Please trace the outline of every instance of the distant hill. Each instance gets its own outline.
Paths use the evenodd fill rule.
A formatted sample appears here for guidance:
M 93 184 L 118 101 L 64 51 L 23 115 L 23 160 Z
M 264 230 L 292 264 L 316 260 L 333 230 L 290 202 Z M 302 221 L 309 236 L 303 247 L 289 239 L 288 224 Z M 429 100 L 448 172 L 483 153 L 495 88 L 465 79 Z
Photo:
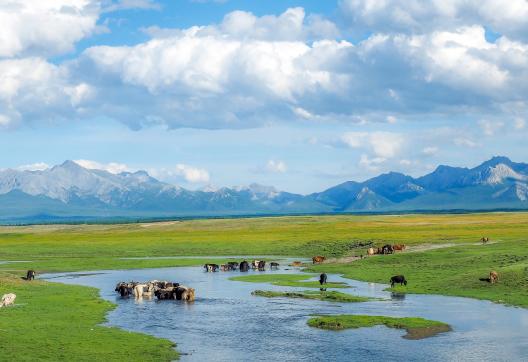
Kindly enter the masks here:
M 362 182 L 348 181 L 319 193 L 301 195 L 280 191 L 272 187 L 253 184 L 249 186 L 192 191 L 157 180 L 143 171 L 114 174 L 101 170 L 86 169 L 71 160 L 42 171 L 22 171 L 9 169 L 0 171 L 0 221 L 22 220 L 26 222 L 39 221 L 94 219 L 107 218 L 150 218 L 180 216 L 209 216 L 300 213 L 361 212 L 390 212 L 394 211 L 433 210 L 528 209 L 528 164 L 513 162 L 505 157 L 495 157 L 474 168 L 461 168 L 441 165 L 430 174 L 417 178 L 394 172 L 383 174 Z

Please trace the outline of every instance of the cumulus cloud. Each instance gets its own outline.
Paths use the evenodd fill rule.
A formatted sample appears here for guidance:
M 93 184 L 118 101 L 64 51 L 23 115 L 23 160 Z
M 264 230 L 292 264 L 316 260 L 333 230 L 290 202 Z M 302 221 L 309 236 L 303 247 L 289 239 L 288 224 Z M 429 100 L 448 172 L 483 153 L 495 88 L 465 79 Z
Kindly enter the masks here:
M 285 162 L 280 160 L 269 160 L 266 165 L 266 169 L 268 172 L 277 173 L 285 173 L 287 170 L 287 166 Z
M 101 163 L 96 161 L 80 159 L 73 161 L 82 167 L 89 169 L 93 169 L 104 170 L 114 174 L 118 174 L 124 172 L 130 172 L 131 168 L 125 164 L 113 162 L 107 163 Z
M 401 1 L 395 0 L 340 0 L 340 7 L 348 21 L 351 28 L 359 32 L 371 31 L 376 32 L 402 32 L 425 33 L 440 29 L 450 29 L 466 25 L 481 24 L 487 24 L 495 31 L 513 38 L 528 39 L 528 24 L 526 20 L 528 16 L 528 2 L 524 0 L 511 0 L 506 2 L 502 0 L 436 0 L 432 1 L 412 0 Z
M 175 167 L 167 168 L 150 169 L 149 173 L 155 177 L 165 181 L 178 183 L 183 181 L 189 183 L 208 183 L 210 180 L 210 176 L 209 172 L 205 169 L 185 164 L 177 164 Z

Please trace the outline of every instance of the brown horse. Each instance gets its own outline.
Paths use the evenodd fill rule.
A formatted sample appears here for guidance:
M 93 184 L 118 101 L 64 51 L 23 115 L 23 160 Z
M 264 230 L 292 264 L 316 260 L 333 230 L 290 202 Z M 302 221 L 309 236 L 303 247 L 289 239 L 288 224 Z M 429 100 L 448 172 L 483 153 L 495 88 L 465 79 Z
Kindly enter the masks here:
M 313 264 L 319 263 L 323 263 L 326 258 L 325 256 L 315 256 L 312 258 Z
M 495 271 L 491 271 L 489 276 L 489 280 L 491 284 L 498 282 L 499 278 L 499 276 L 497 272 Z
M 405 244 L 396 244 L 392 246 L 393 250 L 396 251 L 404 251 L 406 247 Z

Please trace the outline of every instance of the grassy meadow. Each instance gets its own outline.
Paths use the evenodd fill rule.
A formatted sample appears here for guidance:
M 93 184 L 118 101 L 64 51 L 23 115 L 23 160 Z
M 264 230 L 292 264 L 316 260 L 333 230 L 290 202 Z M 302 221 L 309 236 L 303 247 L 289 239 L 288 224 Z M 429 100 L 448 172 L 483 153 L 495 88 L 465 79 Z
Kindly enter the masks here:
M 99 325 L 112 305 L 100 299 L 95 289 L 37 281 L 29 283 L 20 279 L 28 269 L 34 269 L 39 273 L 50 272 L 199 265 L 208 262 L 222 263 L 239 255 L 267 255 L 301 257 L 323 255 L 333 259 L 320 265 L 309 265 L 309 271 L 342 274 L 347 277 L 367 281 L 387 283 L 392 275 L 404 274 L 409 282 L 406 287 L 396 286 L 395 291 L 472 297 L 520 306 L 528 308 L 528 212 L 448 215 L 311 216 L 196 220 L 154 223 L 150 224 L 8 226 L 0 227 L 0 295 L 11 291 L 17 294 L 17 306 L 0 310 L 1 356 L 11 360 L 37 359 L 67 360 L 73 356 L 78 360 L 134 360 L 136 356 L 127 354 L 131 350 L 142 350 L 142 360 L 170 360 L 178 357 L 170 342 Z M 393 255 L 369 257 L 354 261 L 345 257 L 365 255 L 368 245 L 380 246 L 386 244 L 404 243 L 409 247 L 407 251 Z M 245 280 L 305 287 L 319 287 L 317 282 L 306 281 L 312 275 L 300 275 L 293 281 L 291 275 L 282 279 L 276 274 L 257 275 L 264 280 Z M 500 278 L 496 285 L 478 280 L 488 276 L 490 270 L 497 270 Z M 174 258 L 152 260 L 133 260 L 124 258 L 161 256 Z M 490 237 L 490 243 L 483 245 L 478 241 L 484 236 Z M 178 259 L 179 256 L 192 256 L 187 259 Z M 16 354 L 31 349 L 31 353 Z

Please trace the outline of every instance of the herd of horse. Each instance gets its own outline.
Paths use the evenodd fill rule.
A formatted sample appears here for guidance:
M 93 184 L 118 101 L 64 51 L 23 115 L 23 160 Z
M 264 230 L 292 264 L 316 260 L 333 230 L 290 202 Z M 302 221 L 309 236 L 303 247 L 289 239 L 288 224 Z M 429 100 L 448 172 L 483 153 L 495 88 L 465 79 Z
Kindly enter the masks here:
M 153 280 L 148 282 L 119 282 L 116 286 L 115 291 L 119 293 L 121 297 L 128 297 L 132 295 L 137 299 L 147 298 L 151 298 L 154 296 L 159 300 L 180 300 L 190 302 L 195 301 L 195 289 L 178 284 L 180 283 Z
M 367 255 L 370 255 L 369 256 L 378 254 L 383 255 L 392 254 L 397 251 L 403 251 L 407 248 L 405 244 L 395 244 L 393 245 L 389 244 L 383 245 L 385 246 L 375 248 L 373 247 L 367 249 Z

